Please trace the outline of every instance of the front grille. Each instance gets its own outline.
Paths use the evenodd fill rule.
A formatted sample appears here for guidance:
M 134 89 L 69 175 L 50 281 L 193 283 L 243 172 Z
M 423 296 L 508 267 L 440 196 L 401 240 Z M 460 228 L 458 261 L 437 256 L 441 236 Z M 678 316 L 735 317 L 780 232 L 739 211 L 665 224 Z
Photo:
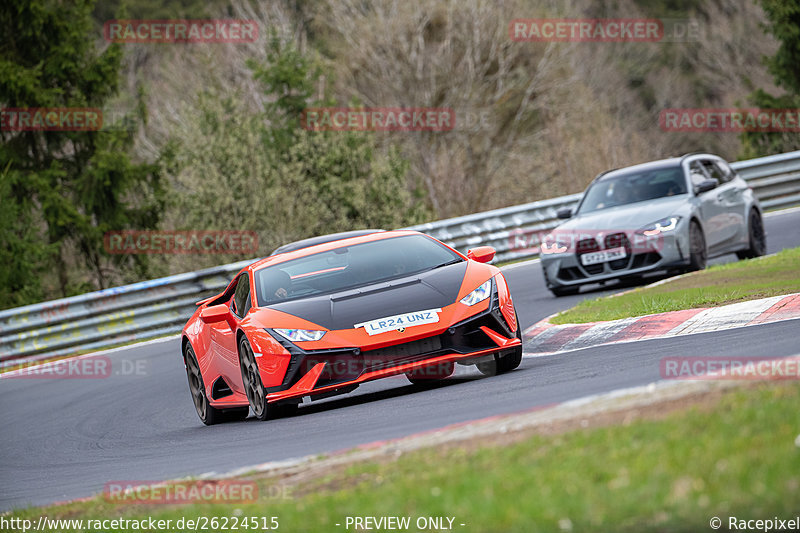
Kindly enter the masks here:
M 579 255 L 590 252 L 594 252 L 599 250 L 599 246 L 594 238 L 589 238 L 578 241 L 577 246 L 577 251 Z
M 442 343 L 439 335 L 414 341 L 398 345 L 362 352 L 365 359 L 378 361 L 383 360 L 416 356 L 428 352 L 436 351 L 442 349 Z
M 605 249 L 610 249 L 622 247 L 626 252 L 626 257 L 615 260 L 608 263 L 609 267 L 613 270 L 618 270 L 627 268 L 631 260 L 632 249 L 630 243 L 630 242 L 625 233 L 614 233 L 606 236 L 604 240 Z
M 582 255 L 588 253 L 599 251 L 600 248 L 597 242 L 594 238 L 586 238 L 578 241 L 577 246 L 577 251 L 579 262 Z M 586 272 L 591 275 L 599 274 L 603 272 L 603 263 L 584 266 L 583 267 Z

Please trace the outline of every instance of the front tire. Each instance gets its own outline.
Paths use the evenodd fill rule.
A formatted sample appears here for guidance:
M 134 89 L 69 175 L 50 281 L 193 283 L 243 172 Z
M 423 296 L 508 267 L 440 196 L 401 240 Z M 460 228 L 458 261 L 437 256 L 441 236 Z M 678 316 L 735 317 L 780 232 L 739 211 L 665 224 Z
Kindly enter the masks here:
M 270 413 L 266 398 L 266 394 L 254 354 L 249 342 L 246 337 L 242 335 L 239 342 L 239 353 L 240 367 L 243 383 L 251 410 L 256 418 L 263 421 L 268 420 Z
M 515 369 L 521 364 L 523 352 L 523 347 L 521 343 L 519 346 L 514 348 L 510 351 L 503 354 L 496 354 L 493 360 L 476 364 L 476 366 L 481 373 L 487 376 L 492 376 L 505 373 Z M 517 316 L 517 327 L 516 338 L 522 340 L 521 325 Z
M 239 420 L 246 418 L 249 413 L 249 407 L 243 407 L 233 408 L 222 410 L 211 406 L 207 397 L 201 371 L 191 344 L 187 342 L 184 351 L 184 358 L 191 396 L 197 413 L 202 422 L 206 425 L 212 425 L 228 421 Z
M 748 259 L 762 256 L 766 254 L 766 236 L 761 216 L 754 208 L 750 214 L 748 227 L 749 239 L 749 249 L 735 253 L 739 259 Z

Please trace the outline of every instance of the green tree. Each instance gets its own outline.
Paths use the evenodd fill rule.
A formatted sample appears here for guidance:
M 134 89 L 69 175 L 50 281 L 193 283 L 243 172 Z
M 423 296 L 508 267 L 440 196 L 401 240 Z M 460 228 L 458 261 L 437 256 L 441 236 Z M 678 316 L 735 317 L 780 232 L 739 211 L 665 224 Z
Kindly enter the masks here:
M 800 3 L 796 0 L 759 0 L 769 21 L 765 28 L 780 42 L 778 50 L 772 57 L 766 57 L 765 62 L 777 86 L 785 90 L 785 94 L 776 96 L 759 89 L 750 96 L 751 103 L 761 108 L 770 109 L 800 109 Z M 744 157 L 755 157 L 800 149 L 800 136 L 796 133 L 772 132 L 768 133 L 746 132 L 741 135 Z
M 267 65 L 249 63 L 255 78 L 262 83 L 269 103 L 262 112 L 254 112 L 240 95 L 224 88 L 208 88 L 200 94 L 188 117 L 175 131 L 169 149 L 164 151 L 161 164 L 178 192 L 172 198 L 170 221 L 188 228 L 239 229 L 259 232 L 260 253 L 265 254 L 284 242 L 327 233 L 371 227 L 394 228 L 425 220 L 430 214 L 419 194 L 408 188 L 408 164 L 395 149 L 380 153 L 374 134 L 363 132 L 314 132 L 300 128 L 300 115 L 305 108 L 331 104 L 328 99 L 315 100 L 313 94 L 322 71 L 312 60 L 291 47 L 272 40 Z
M 103 232 L 129 227 L 144 228 L 156 225 L 162 206 L 162 193 L 155 167 L 133 163 L 127 153 L 133 141 L 133 131 L 121 129 L 99 131 L 2 131 L 0 150 L 1 187 L 4 216 L 14 213 L 16 224 L 11 231 L 0 232 L 0 253 L 16 260 L 2 264 L 3 292 L 1 306 L 15 306 L 55 296 L 65 296 L 89 289 L 106 287 L 108 269 L 135 268 L 141 273 L 147 268 L 142 258 L 107 257 L 102 247 Z M 95 49 L 96 36 L 91 19 L 93 1 L 61 2 L 57 0 L 10 0 L 0 5 L 0 32 L 4 37 L 0 44 L 0 108 L 101 108 L 117 91 L 122 51 L 118 45 L 109 46 L 99 54 Z M 55 273 L 56 292 L 50 292 L 41 279 Z M 71 276 L 70 263 L 86 274 Z

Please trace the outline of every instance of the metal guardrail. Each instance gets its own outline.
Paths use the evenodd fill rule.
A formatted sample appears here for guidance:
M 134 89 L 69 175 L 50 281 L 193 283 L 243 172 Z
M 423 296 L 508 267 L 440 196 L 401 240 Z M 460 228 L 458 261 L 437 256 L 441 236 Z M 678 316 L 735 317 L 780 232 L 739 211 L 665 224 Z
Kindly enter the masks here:
M 227 286 L 233 275 L 253 260 L 247 260 L 221 266 L 98 291 L 72 297 L 0 311 L 0 366 L 7 366 L 20 359 L 33 360 L 72 354 L 79 351 L 98 349 L 135 340 L 145 340 L 166 334 L 179 332 L 196 307 L 195 303 L 202 298 L 218 293 Z
M 252 261 L 248 260 L 203 270 L 108 289 L 68 298 L 0 311 L 0 367 L 24 360 L 35 360 L 102 348 L 134 340 L 142 340 L 180 331 L 185 322 L 194 310 L 196 301 L 221 291 L 238 271 Z M 572 207 L 581 199 L 581 193 L 409 227 L 435 237 L 463 252 L 472 247 L 483 245 L 493 246 L 497 251 L 496 261 L 501 262 L 538 256 L 539 236 L 557 225 L 556 211 L 563 207 Z M 800 151 L 732 163 L 733 168 L 751 185 L 765 210 L 800 204 Z

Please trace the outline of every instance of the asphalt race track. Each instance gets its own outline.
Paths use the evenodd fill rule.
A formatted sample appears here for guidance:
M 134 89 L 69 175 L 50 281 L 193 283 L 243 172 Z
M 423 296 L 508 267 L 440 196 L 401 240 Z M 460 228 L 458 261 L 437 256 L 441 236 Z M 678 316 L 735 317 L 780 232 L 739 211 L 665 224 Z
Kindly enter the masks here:
M 209 427 L 201 424 L 191 403 L 177 339 L 124 348 L 109 355 L 115 371 L 108 379 L 0 379 L 0 451 L 0 511 L 31 504 L 42 504 L 91 495 L 111 481 L 151 481 L 210 472 L 221 472 L 264 462 L 335 451 L 378 440 L 395 438 L 460 422 L 527 409 L 659 380 L 659 359 L 664 356 L 788 356 L 800 353 L 800 341 L 796 338 L 800 319 L 726 331 L 590 348 L 549 357 L 526 357 L 518 370 L 499 377 L 483 378 L 473 370 L 433 388 L 417 388 L 401 376 L 367 384 L 353 393 L 302 406 L 297 416 L 262 423 L 254 419 Z M 554 298 L 544 287 L 538 261 L 505 268 L 521 323 L 525 327 L 580 300 L 621 290 L 610 286 L 564 298 Z M 766 217 L 770 253 L 800 245 L 800 209 Z M 713 262 L 736 260 L 732 255 Z

